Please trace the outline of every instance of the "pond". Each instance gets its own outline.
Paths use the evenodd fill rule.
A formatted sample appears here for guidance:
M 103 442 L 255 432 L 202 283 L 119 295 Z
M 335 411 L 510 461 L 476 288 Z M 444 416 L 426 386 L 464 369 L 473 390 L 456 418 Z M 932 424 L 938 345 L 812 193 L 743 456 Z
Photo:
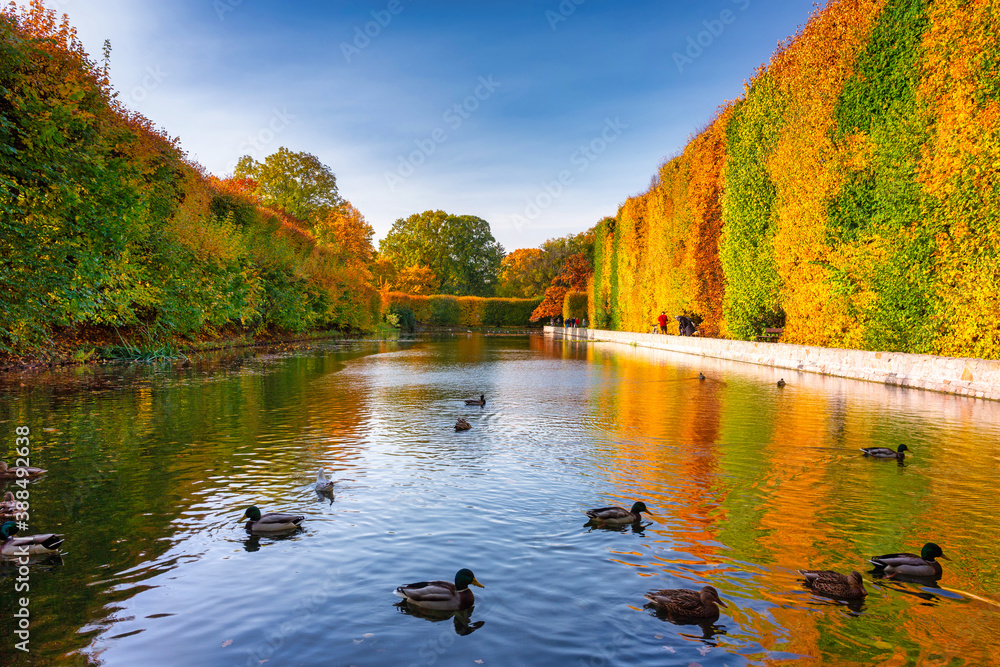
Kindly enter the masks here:
M 0 398 L 3 458 L 13 464 L 16 426 L 30 428 L 31 463 L 49 471 L 30 485 L 30 531 L 65 533 L 62 557 L 39 558 L 29 568 L 30 654 L 16 650 L 19 572 L 15 563 L 0 562 L 0 664 L 36 665 L 616 665 L 873 664 L 994 665 L 1000 650 L 1000 510 L 995 479 L 1000 468 L 1000 403 L 663 352 L 534 336 L 460 335 L 436 339 L 339 342 L 241 353 L 233 357 L 157 367 L 90 367 L 6 380 Z M 480 582 L 473 611 L 453 616 L 416 613 L 392 593 L 399 585 L 430 579 L 452 580 L 459 568 L 470 568 Z M 643 593 L 661 588 L 697 588 L 711 583 L 727 605 L 718 620 L 680 625 L 648 606 Z M 948 557 L 940 581 L 906 581 L 875 576 L 866 560 L 872 555 L 919 550 L 925 542 L 937 542 Z M 858 603 L 816 596 L 804 587 L 797 569 L 859 570 L 869 595 Z M 302 530 L 271 536 L 248 535 L 240 518 L 250 504 L 305 516 Z M 586 524 L 585 509 L 638 501 L 651 509 L 642 522 L 613 530 Z M 865 458 L 858 448 L 904 443 L 912 450 L 903 462 Z M 313 489 L 319 467 L 336 482 L 332 498 Z M 466 406 L 462 400 L 483 393 L 486 406 Z M 468 419 L 472 429 L 455 432 L 456 418 Z

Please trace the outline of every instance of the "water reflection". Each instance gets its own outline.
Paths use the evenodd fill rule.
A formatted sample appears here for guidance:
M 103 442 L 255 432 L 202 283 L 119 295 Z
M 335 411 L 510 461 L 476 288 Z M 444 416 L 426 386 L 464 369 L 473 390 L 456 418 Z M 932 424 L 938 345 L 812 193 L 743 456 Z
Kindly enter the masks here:
M 709 619 L 692 619 L 674 618 L 666 611 L 652 603 L 647 603 L 645 607 L 651 615 L 661 620 L 683 628 L 687 626 L 698 627 L 701 631 L 701 635 L 694 635 L 682 631 L 677 634 L 682 638 L 702 641 L 708 646 L 716 647 L 719 643 L 715 637 L 728 634 L 726 626 L 719 623 L 719 618 Z
M 452 620 L 455 633 L 461 636 L 469 635 L 485 625 L 485 621 L 472 621 L 471 617 L 475 607 L 471 607 L 467 609 L 458 611 L 438 611 L 421 608 L 410 604 L 404 600 L 394 604 L 400 613 L 437 623 Z
M 815 375 L 793 374 L 779 391 L 774 369 L 646 350 L 532 338 L 508 339 L 463 336 L 441 340 L 329 344 L 176 366 L 73 369 L 10 385 L 0 397 L 0 423 L 32 427 L 32 462 L 50 471 L 31 487 L 32 530 L 68 533 L 63 563 L 31 568 L 33 655 L 53 663 L 201 664 L 367 664 L 475 664 L 476 659 L 507 664 L 739 664 L 790 661 L 865 664 L 989 664 L 999 647 L 1000 536 L 994 481 L 1000 462 L 1000 404 Z M 860 571 L 870 554 L 917 548 L 928 539 L 938 539 L 953 559 L 939 583 L 877 579 L 861 608 L 813 596 L 793 581 L 796 567 Z M 448 571 L 467 564 L 489 582 L 475 615 L 409 622 L 387 604 L 394 583 L 414 571 Z M 713 624 L 676 625 L 636 607 L 654 579 L 658 587 L 692 588 L 710 582 L 734 608 Z M 234 520 L 250 503 L 306 516 L 305 530 L 289 536 L 248 536 Z M 651 521 L 619 527 L 580 526 L 595 497 L 626 506 L 641 497 L 656 511 Z M 859 448 L 904 442 L 914 451 L 901 467 L 865 460 Z M 14 577 L 0 565 L 0 637 L 10 637 Z M 316 473 L 322 466 L 337 483 L 337 499 L 315 493 Z M 473 390 L 490 398 L 485 407 L 463 405 Z M 451 426 L 460 415 L 474 427 L 457 438 Z M 8 645 L 0 641 L 0 664 L 12 664 Z

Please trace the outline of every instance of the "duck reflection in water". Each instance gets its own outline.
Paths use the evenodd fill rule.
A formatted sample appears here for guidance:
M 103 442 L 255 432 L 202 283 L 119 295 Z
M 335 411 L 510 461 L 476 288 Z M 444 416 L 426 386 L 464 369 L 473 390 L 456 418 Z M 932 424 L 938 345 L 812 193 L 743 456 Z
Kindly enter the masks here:
M 247 552 L 255 552 L 260 550 L 260 536 L 251 534 L 244 542 L 244 550 Z
M 630 532 L 640 536 L 645 536 L 644 530 L 655 523 L 651 521 L 643 522 L 637 522 L 629 524 L 619 525 L 611 525 L 589 521 L 582 526 L 589 529 L 587 532 L 592 532 L 596 530 L 610 532 L 626 533 Z
M 701 628 L 701 636 L 682 631 L 677 634 L 685 639 L 698 640 L 711 647 L 716 647 L 720 643 L 714 638 L 727 634 L 726 626 L 718 623 L 719 617 L 709 618 L 697 618 L 677 616 L 649 601 L 644 607 L 651 611 L 651 615 L 678 626 L 696 626 Z
M 441 622 L 452 619 L 456 634 L 463 636 L 469 635 L 484 625 L 485 621 L 471 622 L 471 616 L 475 608 L 473 607 L 457 611 L 431 610 L 415 606 L 404 600 L 394 604 L 401 613 L 433 622 Z

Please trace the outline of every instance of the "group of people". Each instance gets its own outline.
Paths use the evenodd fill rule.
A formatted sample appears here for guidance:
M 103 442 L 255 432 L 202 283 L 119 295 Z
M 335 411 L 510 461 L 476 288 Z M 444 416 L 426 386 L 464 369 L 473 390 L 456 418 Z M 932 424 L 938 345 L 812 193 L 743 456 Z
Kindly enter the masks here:
M 691 319 L 682 315 L 672 317 L 678 322 L 679 332 L 681 336 L 691 336 L 698 332 L 697 327 Z M 667 325 L 669 318 L 662 310 L 657 319 L 659 326 L 660 333 L 667 334 Z
M 564 323 L 561 322 L 562 318 L 558 317 L 550 318 L 550 326 L 559 326 L 561 325 L 570 328 L 587 328 L 587 323 L 586 319 L 576 318 L 567 318 Z

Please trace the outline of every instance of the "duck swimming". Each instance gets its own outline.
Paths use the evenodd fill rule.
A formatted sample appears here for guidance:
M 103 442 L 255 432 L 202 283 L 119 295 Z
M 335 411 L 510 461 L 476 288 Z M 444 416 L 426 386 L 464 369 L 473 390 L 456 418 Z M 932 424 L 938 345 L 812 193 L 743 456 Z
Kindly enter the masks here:
M 16 500 L 14 495 L 11 491 L 7 491 L 0 502 L 0 517 L 12 517 L 20 512 L 20 502 Z
M 869 561 L 877 570 L 881 570 L 887 577 L 891 578 L 897 574 L 916 577 L 940 578 L 943 572 L 942 567 L 935 559 L 940 558 L 946 560 L 951 560 L 944 555 L 941 547 L 934 543 L 927 543 L 922 548 L 920 556 L 910 553 L 898 553 L 872 557 Z
M 830 597 L 849 599 L 865 598 L 868 594 L 864 586 L 861 574 L 855 571 L 848 575 L 832 571 L 797 570 L 805 579 L 805 585 L 818 594 Z
M 463 431 L 471 429 L 471 424 L 463 418 L 458 418 L 454 427 L 456 431 Z
M 474 605 L 474 596 L 468 586 L 472 585 L 482 587 L 471 570 L 463 568 L 456 573 L 454 584 L 446 581 L 438 581 L 420 582 L 409 584 L 396 588 L 395 594 L 420 607 L 433 610 L 454 611 L 466 609 Z
M 240 520 L 245 518 L 249 519 L 245 525 L 246 530 L 255 533 L 269 533 L 292 530 L 300 527 L 304 520 L 304 516 L 285 513 L 270 513 L 264 514 L 255 506 L 249 506 Z
M 18 531 L 17 523 L 9 521 L 0 526 L 0 555 L 8 556 L 40 555 L 57 553 L 64 540 L 64 536 L 55 534 L 43 534 L 20 537 L 14 537 Z
M 906 444 L 901 444 L 895 451 L 887 447 L 875 447 L 861 448 L 861 449 L 866 457 L 882 458 L 892 458 L 900 460 L 903 460 L 905 456 L 904 452 L 910 451 Z
M 328 493 L 332 491 L 334 486 L 334 482 L 325 477 L 323 468 L 319 468 L 317 475 L 317 479 L 314 486 L 314 490 L 321 493 Z
M 465 399 L 465 405 L 472 405 L 485 406 L 486 402 L 485 395 L 481 394 L 479 399 Z
M 22 478 L 29 477 L 34 477 L 43 474 L 48 471 L 40 468 L 29 466 L 22 466 L 8 467 L 6 462 L 0 460 L 0 478 L 9 478 L 18 477 Z
M 719 608 L 728 606 L 719 598 L 718 592 L 714 587 L 706 585 L 699 591 L 684 589 L 665 589 L 648 592 L 643 596 L 658 608 L 666 611 L 671 617 L 690 618 L 715 618 L 719 616 Z
M 634 523 L 640 521 L 642 512 L 649 512 L 644 502 L 638 501 L 633 504 L 631 510 L 625 510 L 624 508 L 615 506 L 586 510 L 586 514 L 593 522 L 611 524 L 625 524 Z

